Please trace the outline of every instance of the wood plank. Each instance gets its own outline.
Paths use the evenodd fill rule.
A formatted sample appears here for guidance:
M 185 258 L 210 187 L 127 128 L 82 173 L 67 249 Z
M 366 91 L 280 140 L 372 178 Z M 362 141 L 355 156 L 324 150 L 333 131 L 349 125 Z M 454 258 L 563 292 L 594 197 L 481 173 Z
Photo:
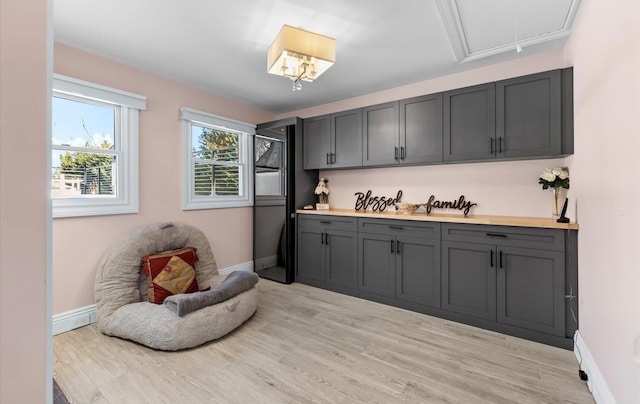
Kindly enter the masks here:
M 483 224 L 487 225 L 514 226 L 538 228 L 563 229 L 579 230 L 579 226 L 576 222 L 566 223 L 558 223 L 552 219 L 540 217 L 501 216 L 489 215 L 471 215 L 465 216 L 461 214 L 452 214 L 436 213 L 426 214 L 422 213 L 406 214 L 398 212 L 375 212 L 357 211 L 353 209 L 331 209 L 329 210 L 297 210 L 297 214 L 344 216 L 370 218 L 391 219 L 449 223 Z
M 122 402 L 265 403 L 514 403 L 594 403 L 585 383 L 577 377 L 578 365 L 573 352 L 300 284 L 284 285 L 262 279 L 258 284 L 260 305 L 255 315 L 241 327 L 227 336 L 196 348 L 177 352 L 156 351 L 132 342 L 100 334 L 95 325 L 80 328 L 54 337 L 54 377 L 71 402 L 118 403 Z

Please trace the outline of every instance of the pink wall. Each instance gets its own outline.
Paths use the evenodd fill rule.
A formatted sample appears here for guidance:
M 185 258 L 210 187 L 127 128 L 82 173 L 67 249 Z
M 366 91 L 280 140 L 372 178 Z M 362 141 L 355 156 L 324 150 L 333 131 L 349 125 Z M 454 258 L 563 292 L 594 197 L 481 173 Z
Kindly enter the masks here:
M 583 1 L 570 39 L 565 49 L 567 63 L 574 65 L 575 103 L 575 155 L 567 160 L 573 173 L 572 192 L 577 198 L 581 225 L 579 238 L 580 312 L 580 331 L 616 401 L 620 403 L 640 403 L 640 365 L 634 362 L 633 351 L 634 339 L 640 338 L 640 216 L 637 204 L 640 198 L 640 4 L 636 1 L 615 1 L 611 2 Z
M 187 107 L 253 124 L 273 120 L 275 116 L 181 84 L 57 43 L 54 50 L 54 72 L 60 74 L 136 93 L 147 97 L 147 109 L 140 114 L 140 210 L 138 214 L 59 219 L 53 220 L 53 314 L 94 304 L 93 285 L 97 265 L 102 254 L 115 240 L 136 228 L 159 221 L 177 221 L 192 224 L 203 230 L 211 242 L 220 269 L 252 260 L 252 209 L 248 208 L 187 211 L 181 210 L 182 158 L 182 139 L 179 107 Z
M 49 19 L 47 0 L 0 0 L 0 7 L 0 399 L 0 403 L 42 403 L 52 396 L 47 387 L 51 386 L 48 371 L 47 300 L 47 285 L 46 281 L 48 249 L 48 201 L 47 189 L 48 97 L 50 70 L 50 43 L 47 36 Z M 25 156 L 29 156 L 29 170 L 16 170 L 17 167 L 25 167 Z
M 329 179 L 330 205 L 339 208 L 353 208 L 355 201 L 354 192 L 372 190 L 375 195 L 394 196 L 399 189 L 403 190 L 403 202 L 425 202 L 432 193 L 440 200 L 456 200 L 461 194 L 478 204 L 471 213 L 493 215 L 551 217 L 552 202 L 549 191 L 542 191 L 537 178 L 546 167 L 565 164 L 563 159 L 550 160 L 461 164 L 375 169 L 324 171 L 320 175 Z M 562 51 L 555 51 L 443 77 L 303 110 L 290 113 L 303 117 L 307 117 L 432 93 L 559 68 L 566 67 Z M 573 209 L 568 209 L 568 216 L 574 218 Z

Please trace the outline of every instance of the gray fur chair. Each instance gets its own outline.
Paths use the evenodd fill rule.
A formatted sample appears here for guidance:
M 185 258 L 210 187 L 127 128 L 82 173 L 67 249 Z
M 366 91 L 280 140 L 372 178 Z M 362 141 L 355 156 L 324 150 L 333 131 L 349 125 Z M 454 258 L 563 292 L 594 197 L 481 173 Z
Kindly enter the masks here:
M 198 229 L 190 225 L 174 223 L 160 223 L 139 229 L 121 239 L 103 255 L 95 278 L 95 295 L 97 314 L 97 325 L 100 331 L 105 334 L 131 340 L 155 349 L 173 351 L 197 346 L 224 336 L 239 326 L 253 315 L 258 305 L 258 290 L 254 287 L 218 304 L 205 307 L 181 317 L 162 305 L 155 304 L 148 302 L 146 281 L 141 275 L 142 257 L 159 252 L 187 247 L 196 247 L 199 258 L 195 265 L 196 277 L 200 289 L 215 288 L 227 277 L 218 274 L 216 262 L 206 236 Z

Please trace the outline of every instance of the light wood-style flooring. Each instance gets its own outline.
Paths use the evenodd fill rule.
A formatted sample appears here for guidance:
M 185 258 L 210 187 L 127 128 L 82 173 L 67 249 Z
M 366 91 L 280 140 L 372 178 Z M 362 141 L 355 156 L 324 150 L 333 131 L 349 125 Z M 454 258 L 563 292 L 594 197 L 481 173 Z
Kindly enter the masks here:
M 94 324 L 54 337 L 54 376 L 70 403 L 408 403 L 595 403 L 585 383 L 578 379 L 578 365 L 573 352 L 299 284 L 284 285 L 262 279 L 259 283 L 260 305 L 255 315 L 239 329 L 224 338 L 193 349 L 177 352 L 155 351 L 132 342 L 102 335 Z

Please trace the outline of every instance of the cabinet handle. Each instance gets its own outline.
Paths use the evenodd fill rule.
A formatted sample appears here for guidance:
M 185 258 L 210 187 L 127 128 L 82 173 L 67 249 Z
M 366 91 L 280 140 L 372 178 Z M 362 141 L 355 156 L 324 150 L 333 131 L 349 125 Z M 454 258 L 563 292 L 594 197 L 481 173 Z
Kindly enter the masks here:
M 324 244 L 324 233 L 321 233 L 321 244 Z
M 398 254 L 398 256 L 401 252 L 401 243 L 398 239 L 396 242 L 396 254 Z
M 494 252 L 492 249 L 490 252 L 490 268 L 493 268 L 494 266 Z
M 389 225 L 388 228 L 392 230 L 403 230 L 403 227 L 401 226 L 395 226 Z
M 500 251 L 499 256 L 499 268 L 503 268 L 503 253 L 504 252 Z
M 398 160 L 398 147 L 396 147 L 398 146 L 394 147 L 394 159 L 397 160 Z
M 329 237 L 328 233 L 325 233 L 325 245 L 329 245 L 329 239 L 328 235 Z
M 501 137 L 498 138 L 499 144 L 498 153 L 501 154 L 503 152 L 502 149 L 503 138 Z
M 390 243 L 391 251 L 390 249 L 391 254 L 394 254 L 394 240 L 391 240 Z
M 331 159 L 331 163 L 334 164 L 336 163 L 336 153 L 331 153 L 332 158 Z
M 330 159 L 331 153 L 327 153 L 326 156 L 326 163 L 327 165 L 331 164 L 331 160 Z
M 405 160 L 406 156 L 405 148 L 403 145 L 401 148 L 401 160 Z
M 507 235 L 505 234 L 488 233 L 487 234 L 486 232 L 486 236 L 492 237 L 496 237 L 507 238 Z
M 330 221 L 325 220 L 321 220 L 320 223 L 325 224 L 332 224 L 332 222 Z
M 490 139 L 490 154 L 494 154 L 494 144 L 495 140 L 492 136 Z

